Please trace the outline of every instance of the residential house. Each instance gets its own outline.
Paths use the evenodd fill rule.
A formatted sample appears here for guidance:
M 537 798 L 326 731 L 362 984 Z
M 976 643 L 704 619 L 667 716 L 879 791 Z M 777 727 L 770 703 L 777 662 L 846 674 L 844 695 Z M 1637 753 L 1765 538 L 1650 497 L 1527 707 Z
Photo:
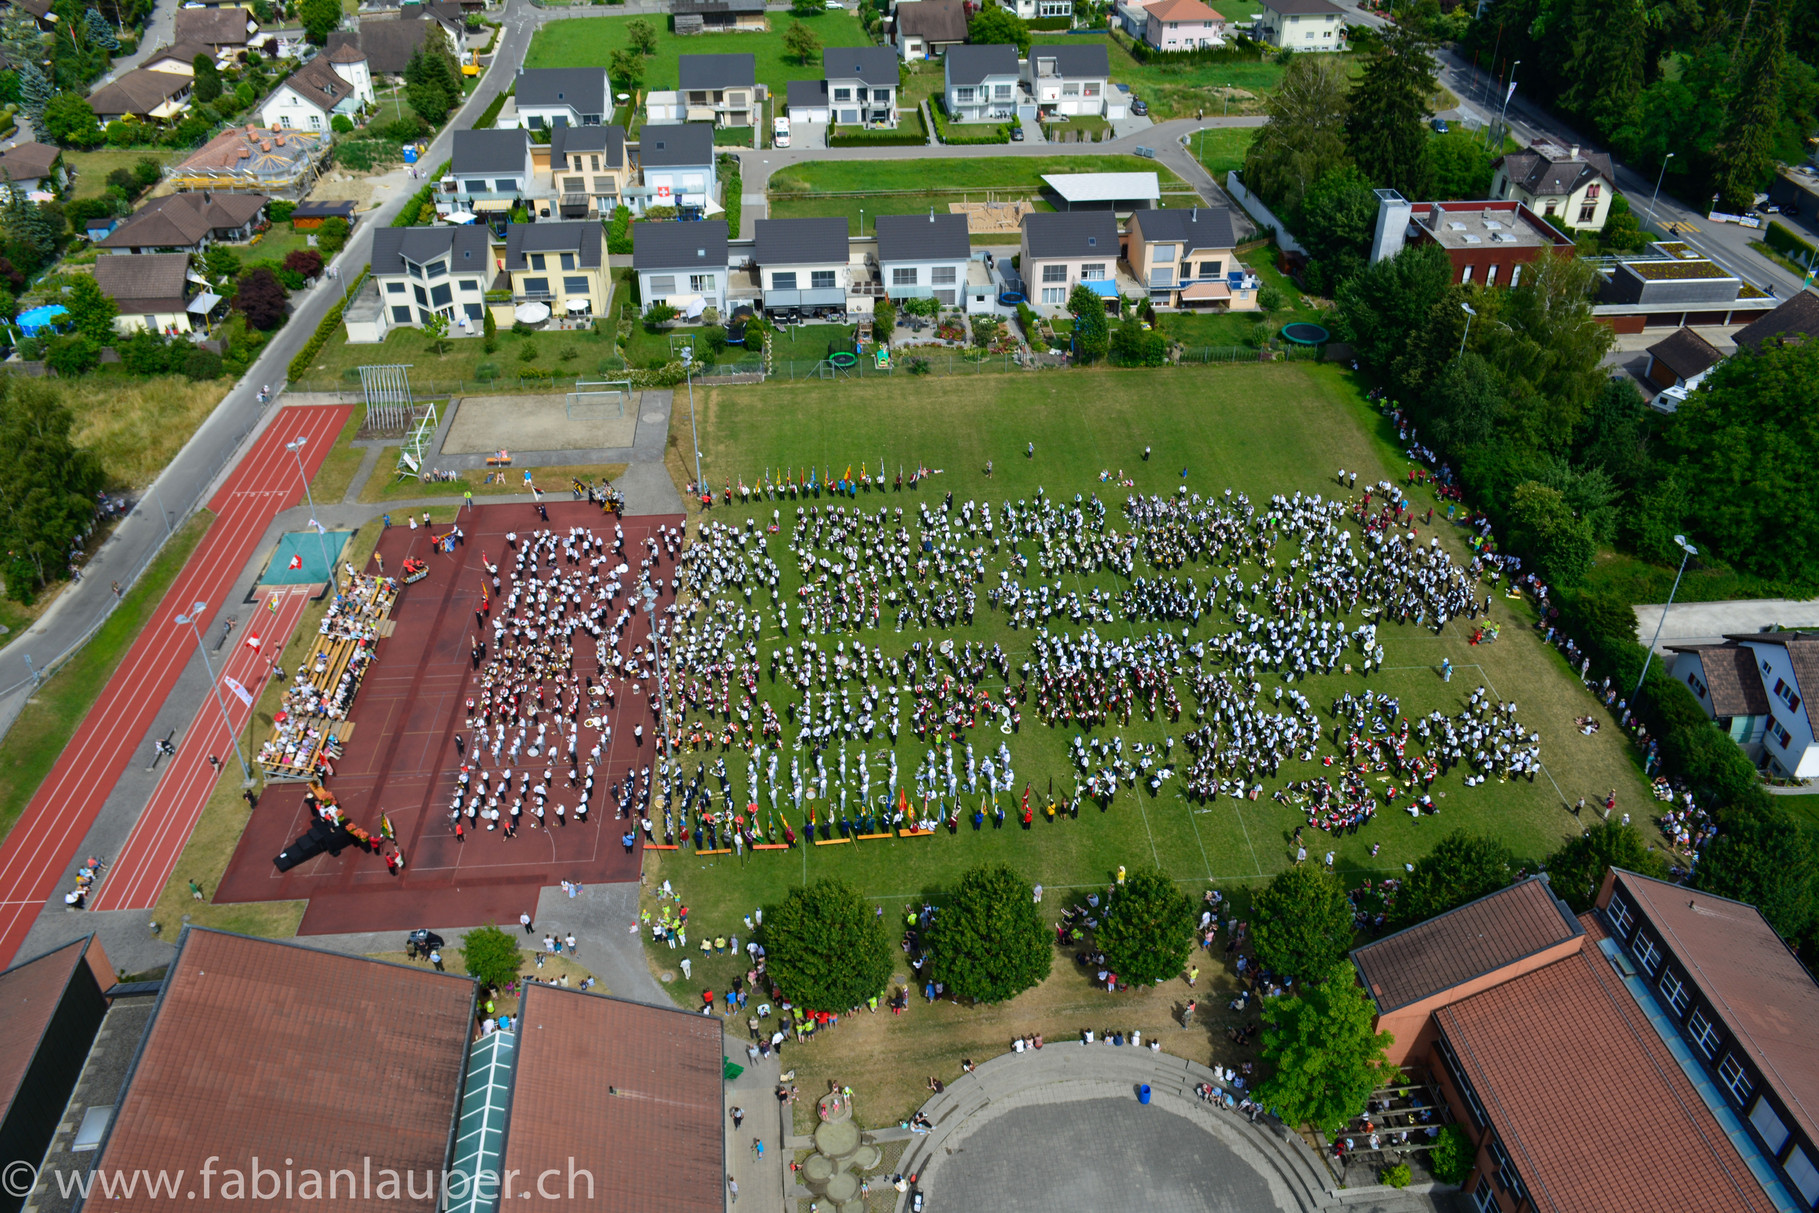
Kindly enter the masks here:
M 194 41 L 185 41 L 167 45 L 156 50 L 138 66 L 147 70 L 194 76 L 194 60 L 200 55 L 219 65 L 221 54 L 211 47 Z
M 297 203 L 291 214 L 291 224 L 294 231 L 303 232 L 319 230 L 324 222 L 332 218 L 338 218 L 346 222 L 351 230 L 357 221 L 356 204 L 350 200 L 314 200 Z
M 1736 332 L 1732 337 L 1739 349 L 1759 351 L 1765 341 L 1775 340 L 1789 344 L 1819 338 L 1819 296 L 1810 288 L 1796 293 L 1767 313 Z
M 177 8 L 174 14 L 173 42 L 191 42 L 205 45 L 216 51 L 244 49 L 257 33 L 259 26 L 249 8 L 225 7 L 214 8 Z
M 1142 209 L 1131 214 L 1124 258 L 1136 279 L 1148 288 L 1148 297 L 1153 306 L 1218 308 L 1232 311 L 1255 310 L 1257 282 L 1238 261 L 1233 248 L 1238 242 L 1234 213 L 1226 207 L 1196 207 L 1184 209 Z
M 1104 116 L 1109 92 L 1109 67 L 1106 44 L 1097 43 L 1033 45 L 1023 69 L 1023 82 L 1029 94 L 1034 97 L 1041 117 L 1086 115 Z
M 1007 7 L 1011 7 L 1019 18 L 1027 21 L 1069 18 L 1073 17 L 1073 0 L 1013 0 Z
M 713 127 L 705 123 L 646 125 L 639 131 L 638 158 L 643 181 L 642 188 L 627 191 L 627 200 L 636 214 L 654 206 L 675 207 L 686 215 L 704 214 L 718 208 Z
M 550 171 L 563 219 L 583 218 L 590 214 L 609 215 L 624 195 L 633 178 L 625 147 L 625 129 L 617 124 L 581 126 L 557 126 L 552 132 L 548 152 Z M 533 160 L 540 149 L 533 147 Z
M 361 51 L 352 47 L 340 47 L 334 51 L 318 55 L 282 81 L 262 105 L 259 112 L 263 125 L 271 129 L 327 131 L 335 114 L 354 120 L 373 99 L 370 77 L 363 58 L 338 64 L 333 57 L 361 56 Z
M 1409 243 L 1434 243 L 1445 250 L 1452 266 L 1454 282 L 1513 287 L 1519 283 L 1523 267 L 1549 250 L 1561 256 L 1574 255 L 1575 243 L 1521 203 L 1513 200 L 1499 200 L 1410 203 L 1393 190 L 1376 189 L 1379 205 L 1370 257 L 1372 263 L 1394 256 Z
M 1147 7 L 1143 37 L 1146 44 L 1159 51 L 1175 52 L 1223 46 L 1225 22 L 1220 14 L 1199 0 L 1161 0 Z
M 1112 20 L 1132 39 L 1142 40 L 1146 35 L 1148 20 L 1147 9 L 1162 0 L 1116 0 L 1113 6 Z
M 55 32 L 60 18 L 51 11 L 52 7 L 51 0 L 0 0 L 7 7 L 17 8 L 31 17 L 39 29 L 48 32 Z
M 675 32 L 679 35 L 702 32 L 763 31 L 767 29 L 764 0 L 672 0 L 671 9 Z
M 1501 156 L 1493 164 L 1492 198 L 1517 200 L 1553 223 L 1573 228 L 1601 229 L 1606 221 L 1616 182 L 1609 154 L 1585 152 L 1576 144 L 1566 148 L 1550 142 L 1538 142 L 1529 148 Z
M 904 61 L 924 60 L 948 53 L 952 49 L 965 43 L 968 36 L 968 18 L 963 0 L 914 0 L 896 7 L 891 34 Z
M 115 330 L 124 336 L 140 330 L 166 335 L 186 334 L 192 330 L 190 255 L 187 251 L 136 256 L 105 256 L 97 258 L 93 268 L 95 281 L 104 294 L 113 299 L 119 311 L 114 320 Z M 222 300 L 218 295 L 202 294 L 195 301 L 202 315 Z
M 514 102 L 519 124 L 533 130 L 601 125 L 613 116 L 613 103 L 610 80 L 604 67 L 519 69 L 515 79 Z
M 849 289 L 853 282 L 848 222 L 846 217 L 759 219 L 755 225 L 755 260 L 759 271 L 763 306 L 768 311 L 846 309 Z
M 325 49 L 331 53 L 344 46 L 356 47 L 365 55 L 371 74 L 400 77 L 419 48 L 439 43 L 459 59 L 464 39 L 464 25 L 452 24 L 432 11 L 413 17 L 381 18 L 364 18 L 358 30 L 337 30 L 330 33 Z
M 188 108 L 194 81 L 192 75 L 135 68 L 124 73 L 115 80 L 92 91 L 88 99 L 101 125 L 129 116 L 143 121 L 170 122 L 180 118 Z
M 766 91 L 755 79 L 755 55 L 749 54 L 681 55 L 678 62 L 679 91 L 686 121 L 711 123 L 714 127 L 751 126 L 761 112 Z
M 478 325 L 484 322 L 485 294 L 495 269 L 489 231 L 481 225 L 438 225 L 378 228 L 373 232 L 371 276 L 382 304 L 377 334 L 360 334 L 370 340 L 381 340 L 388 329 L 398 327 L 422 327 L 432 315 L 442 315 L 458 328 L 462 319 Z
M 788 83 L 786 95 L 787 116 L 792 123 L 829 124 L 831 116 L 828 81 L 824 79 L 812 80 L 793 80 Z
M 633 224 L 633 268 L 639 279 L 639 297 L 646 309 L 666 302 L 687 315 L 698 302 L 702 308 L 714 308 L 721 317 L 727 316 L 728 256 L 729 227 L 725 219 L 690 222 L 642 222 Z
M 1116 272 L 1121 248 L 1116 217 L 1108 210 L 1027 213 L 1022 221 L 1020 270 L 1029 300 L 1055 315 L 1064 309 L 1073 285 L 1082 284 L 1105 297 L 1117 299 Z
M 944 68 L 944 99 L 949 120 L 956 122 L 1006 121 L 1016 117 L 1020 91 L 1020 72 L 1016 46 L 1007 44 L 955 46 L 947 52 Z M 920 7 L 938 0 L 917 0 L 910 8 Z
M 1298 52 L 1336 52 L 1346 50 L 1344 13 L 1342 9 L 1326 0 L 1260 0 L 1261 10 L 1256 26 L 1258 40 L 1277 47 Z
M 528 132 L 520 128 L 461 130 L 455 132 L 449 174 L 456 200 L 476 213 L 498 213 L 510 211 L 513 205 L 532 193 L 536 182 L 532 158 L 532 143 Z
M 610 299 L 611 283 L 605 253 L 603 226 L 597 221 L 513 224 L 508 228 L 505 267 L 511 278 L 514 303 L 545 302 L 556 316 L 572 318 L 603 315 Z
M 1642 1213 L 1668 1207 L 1714 1213 L 1758 1213 L 1812 1207 L 1790 1199 L 1786 1178 L 1808 1157 L 1792 1139 L 1804 1133 L 1815 1086 L 1802 1024 L 1819 1011 L 1819 989 L 1754 909 L 1680 887 L 1614 871 L 1599 896 L 1606 910 L 1576 915 L 1556 897 L 1546 875 L 1532 877 L 1353 951 L 1354 964 L 1380 1030 L 1390 1033 L 1389 1061 L 1401 1069 L 1373 1118 L 1377 1134 L 1420 1136 L 1437 1106 L 1465 1135 L 1474 1156 L 1462 1190 L 1475 1213 L 1554 1210 L 1565 1213 Z M 1738 1114 L 1759 1103 L 1770 1107 L 1759 1133 L 1781 1130 L 1778 1156 L 1765 1149 Z M 1372 1170 L 1393 1160 L 1356 1133 L 1347 1165 Z M 1662 927 L 1641 924 L 1643 906 L 1672 920 Z M 1789 1113 L 1778 1088 L 1804 1101 Z
M 1809 694 L 1819 690 L 1819 631 L 1778 630 L 1726 635 L 1724 646 L 1688 646 L 1678 649 L 1672 673 L 1687 684 L 1710 716 L 1776 776 L 1806 780 L 1819 775 L 1819 750 Z M 1744 658 L 1724 654 L 1722 649 L 1739 649 L 1748 655 L 1748 669 L 1759 684 L 1760 698 L 1743 675 Z M 1763 712 L 1737 709 L 1739 704 L 1752 708 L 1766 703 L 1766 720 L 1753 720 Z M 1742 691 L 1731 685 L 1733 674 Z M 1751 748 L 1759 741 L 1760 755 Z
M 967 218 L 961 214 L 937 213 L 932 209 L 925 215 L 878 215 L 875 224 L 879 278 L 890 299 L 933 298 L 943 306 L 955 306 L 961 302 L 960 292 L 966 287 L 972 254 Z
M 228 193 L 207 190 L 166 195 L 148 202 L 97 245 L 111 254 L 142 254 L 172 252 L 202 253 L 213 243 L 225 242 L 236 243 L 251 239 L 261 219 L 268 197 L 258 193 Z
M 1667 337 L 1648 348 L 1649 360 L 1643 377 L 1660 391 L 1652 404 L 1665 411 L 1674 411 L 1725 357 L 1720 351 L 1691 328 L 1683 326 Z
M 67 173 L 61 157 L 61 149 L 49 144 L 32 141 L 0 150 L 0 197 L 9 197 L 11 190 L 18 189 L 33 201 L 47 200 L 67 182 Z
M 835 124 L 894 129 L 898 124 L 898 106 L 899 63 L 894 54 L 887 47 L 832 47 L 823 50 L 823 74 L 828 89 L 830 117 Z

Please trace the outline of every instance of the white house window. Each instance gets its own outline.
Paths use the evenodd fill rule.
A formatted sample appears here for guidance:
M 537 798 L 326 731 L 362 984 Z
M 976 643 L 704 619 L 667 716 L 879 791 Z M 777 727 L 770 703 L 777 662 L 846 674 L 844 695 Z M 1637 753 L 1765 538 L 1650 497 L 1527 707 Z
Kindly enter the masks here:
M 1154 260 L 1163 263 L 1173 263 L 1177 254 L 1177 246 L 1170 244 L 1156 244 L 1154 248 Z
M 1687 988 L 1677 975 L 1671 971 L 1664 971 L 1658 987 L 1667 1004 L 1676 1017 L 1683 1015 L 1689 999 Z
M 957 87 L 955 91 L 956 99 L 957 103 L 964 104 L 972 102 L 974 98 L 974 89 L 971 87 Z
M 1102 263 L 1090 263 L 1081 265 L 1081 272 L 1080 276 L 1083 281 L 1098 281 L 1106 279 L 1106 265 Z
M 832 270 L 815 270 L 810 272 L 810 287 L 815 290 L 832 289 L 836 286 L 836 272 Z
M 1646 934 L 1638 933 L 1632 945 L 1632 949 L 1638 962 L 1644 970 L 1652 975 L 1661 962 L 1661 955 L 1653 941 Z
M 690 275 L 690 291 L 699 294 L 713 293 L 716 289 L 716 275 L 710 274 Z
M 426 277 L 432 280 L 446 276 L 449 271 L 448 263 L 441 261 L 437 261 L 426 266 Z
M 998 100 L 1009 100 L 1012 95 L 1012 85 L 1000 84 L 995 86 L 994 91 L 994 97 Z
M 497 179 L 495 182 L 495 188 L 500 192 L 513 192 L 517 190 L 518 184 L 516 179 Z
M 1059 305 L 1065 303 L 1065 288 L 1046 287 L 1041 290 L 1041 302 L 1046 305 Z
M 1750 1123 L 1757 1131 L 1770 1153 L 1778 1155 L 1788 1140 L 1790 1132 L 1765 1096 L 1759 1097 L 1749 1116 Z
M 487 191 L 487 181 L 479 179 L 474 179 L 465 181 L 465 188 L 470 194 L 479 193 L 483 193 Z
M 916 267 L 894 267 L 892 271 L 892 286 L 911 287 L 918 285 L 918 271 Z
M 1688 1033 L 1693 1042 L 1699 1046 L 1708 1059 L 1714 1056 L 1720 1040 L 1718 1031 L 1700 1008 L 1694 1012 L 1687 1024 Z
M 1704 699 L 1709 697 L 1708 689 L 1696 673 L 1689 672 L 1687 679 L 1689 686 L 1699 698 Z
M 321 125 L 321 116 L 318 114 L 310 114 L 310 124 L 313 129 L 320 129 Z
M 1067 268 L 1064 264 L 1048 264 L 1043 266 L 1042 273 L 1042 281 L 1045 283 L 1066 282 L 1068 277 Z
M 1744 1068 L 1734 1054 L 1727 1054 L 1718 1070 L 1720 1079 L 1741 1108 L 1745 1105 L 1753 1091 L 1753 1084 Z
M 797 276 L 795 272 L 777 272 L 773 274 L 772 286 L 774 290 L 791 290 L 796 289 L 797 281 Z
M 1063 84 L 1062 95 L 1065 97 L 1078 97 L 1080 94 L 1080 88 L 1079 83 L 1070 83 Z
M 1613 896 L 1606 909 L 1606 913 L 1620 938 L 1627 937 L 1634 918 L 1622 896 Z
M 394 305 L 391 309 L 393 322 L 407 324 L 411 322 L 413 317 L 412 309 L 405 305 Z
M 1768 723 L 1768 733 L 1774 738 L 1778 745 L 1785 749 L 1791 744 L 1792 737 L 1790 733 L 1778 720 L 1771 716 Z
M 833 90 L 833 101 L 847 101 L 851 99 L 851 89 L 847 88 L 837 88 Z
M 1101 84 L 1097 82 L 1090 82 L 1083 85 L 1083 95 L 1088 98 L 1098 98 L 1101 94 Z
M 430 297 L 432 306 L 438 308 L 448 306 L 452 301 L 452 291 L 448 284 L 445 283 L 431 288 Z
M 952 266 L 943 267 L 933 267 L 931 271 L 931 285 L 938 286 L 957 284 L 957 268 Z
M 291 119 L 289 114 L 280 114 L 280 120 L 281 126 L 285 128 L 291 128 L 292 124 Z
M 387 293 L 402 294 L 406 293 L 406 284 L 400 281 L 387 282 Z
M 1601 195 L 1601 186 L 1597 183 L 1593 183 L 1587 186 L 1585 193 L 1585 198 L 1589 201 L 1595 201 L 1599 199 Z
M 660 298 L 676 293 L 676 277 L 667 275 L 665 276 L 652 276 L 649 280 L 649 288 L 648 292 L 651 296 Z
M 1801 700 L 1795 692 L 1795 688 L 1781 679 L 1777 679 L 1774 689 L 1775 695 L 1792 711 L 1798 710 Z

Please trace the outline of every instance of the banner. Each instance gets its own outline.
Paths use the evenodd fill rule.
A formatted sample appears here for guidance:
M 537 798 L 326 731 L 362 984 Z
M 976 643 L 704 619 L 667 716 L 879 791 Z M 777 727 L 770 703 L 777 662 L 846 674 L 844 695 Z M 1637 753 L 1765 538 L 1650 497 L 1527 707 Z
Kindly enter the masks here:
M 262 642 L 260 637 L 256 631 L 249 634 L 244 642 L 245 646 L 256 650 L 260 650 Z
M 225 684 L 244 705 L 250 709 L 253 705 L 253 697 L 245 686 L 232 676 L 228 676 L 224 679 Z
M 294 552 L 290 559 L 287 567 L 291 570 L 301 570 L 303 566 L 301 555 Z

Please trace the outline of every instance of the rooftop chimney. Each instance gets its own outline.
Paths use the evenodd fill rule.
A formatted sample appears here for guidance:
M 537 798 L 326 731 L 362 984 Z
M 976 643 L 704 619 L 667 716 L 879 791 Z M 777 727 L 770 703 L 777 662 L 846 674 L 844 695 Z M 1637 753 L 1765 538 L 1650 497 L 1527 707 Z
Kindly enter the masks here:
M 1570 149 L 1568 159 L 1573 160 L 1579 159 L 1580 151 L 1580 145 L 1572 145 Z
M 1403 249 L 1413 210 L 1412 205 L 1394 190 L 1382 189 L 1374 191 L 1380 206 L 1375 226 L 1370 257 L 1372 264 L 1395 256 Z

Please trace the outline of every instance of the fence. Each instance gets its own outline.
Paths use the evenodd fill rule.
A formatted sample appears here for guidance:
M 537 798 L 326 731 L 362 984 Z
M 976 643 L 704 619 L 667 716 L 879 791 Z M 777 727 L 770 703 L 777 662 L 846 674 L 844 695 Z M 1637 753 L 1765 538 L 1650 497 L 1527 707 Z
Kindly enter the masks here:
M 934 348 L 894 350 L 890 368 L 879 368 L 872 359 L 862 358 L 850 368 L 834 369 L 826 360 L 774 359 L 769 378 L 790 381 L 832 380 L 924 375 L 938 377 L 1079 369 L 1074 364 L 1010 351 L 981 356 L 974 351 Z M 1260 349 L 1253 347 L 1184 347 L 1177 365 L 1207 365 L 1277 361 L 1319 361 L 1320 352 L 1318 348 L 1289 346 L 1281 349 Z

